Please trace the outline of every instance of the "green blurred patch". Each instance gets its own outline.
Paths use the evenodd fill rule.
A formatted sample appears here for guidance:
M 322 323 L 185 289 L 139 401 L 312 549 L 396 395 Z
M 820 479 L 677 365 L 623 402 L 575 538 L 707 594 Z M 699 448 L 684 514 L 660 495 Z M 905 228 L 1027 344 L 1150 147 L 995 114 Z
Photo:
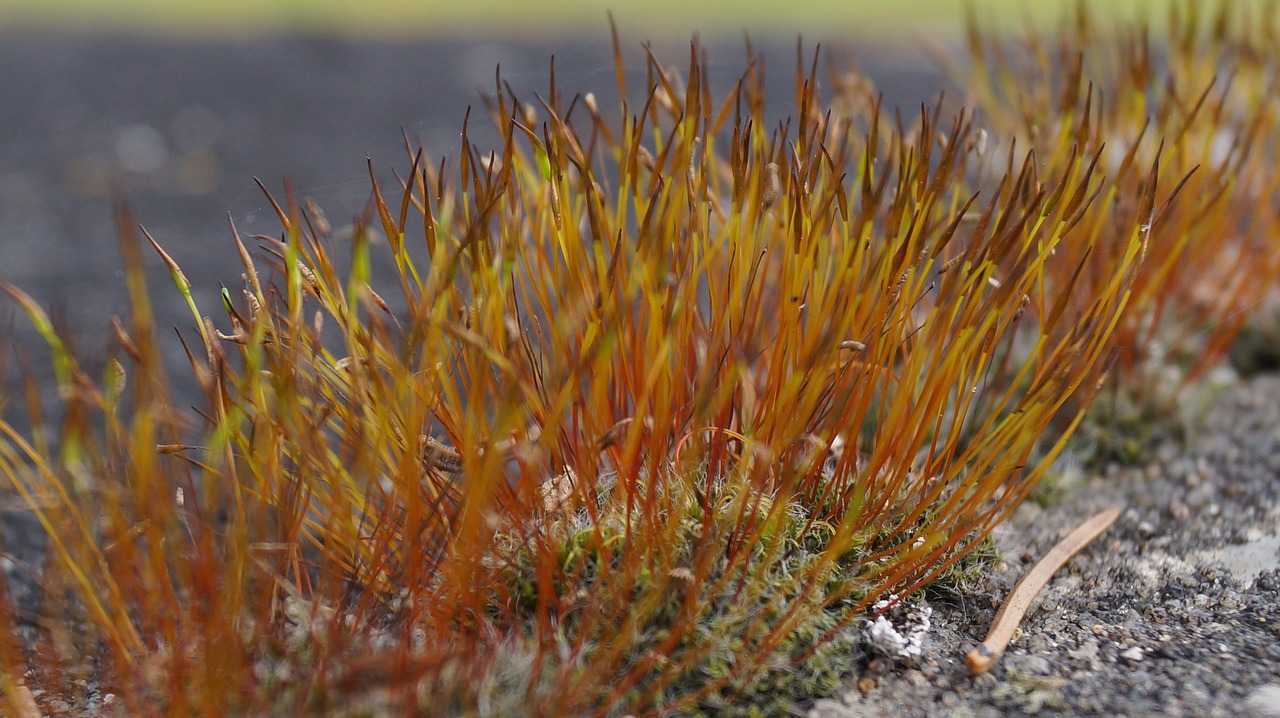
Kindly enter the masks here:
M 459 2 L 432 0 L 233 0 L 176 2 L 155 0 L 0 0 L 0 28 L 31 25 L 80 30 L 126 31 L 172 35 L 221 37 L 289 32 L 399 38 L 466 35 L 516 39 L 573 35 L 604 36 L 607 31 L 606 9 L 611 8 L 619 26 L 631 35 L 684 37 L 696 31 L 704 37 L 738 37 L 745 28 L 754 37 L 793 37 L 798 33 L 815 39 L 850 38 L 889 34 L 909 38 L 919 33 L 934 34 L 958 30 L 967 7 L 972 5 L 986 22 L 1019 26 L 1029 18 L 1038 21 L 1057 19 L 1075 7 L 1075 1 L 1051 0 L 903 0 L 893 3 L 864 0 L 818 0 L 800 3 L 782 3 L 775 0 L 648 0 L 644 2 L 601 3 L 594 0 L 541 0 L 535 4 L 510 0 L 467 0 Z M 1092 8 L 1121 17 L 1149 8 L 1163 16 L 1163 0 L 1116 0 L 1090 3 Z

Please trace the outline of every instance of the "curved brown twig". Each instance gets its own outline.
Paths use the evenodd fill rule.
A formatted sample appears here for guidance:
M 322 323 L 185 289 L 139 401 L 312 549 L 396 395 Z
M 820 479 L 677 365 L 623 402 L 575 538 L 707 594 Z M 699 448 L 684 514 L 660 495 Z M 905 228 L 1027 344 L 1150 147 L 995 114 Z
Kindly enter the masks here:
M 975 676 L 984 673 L 991 668 L 1003 653 L 1034 598 L 1055 573 L 1072 557 L 1091 542 L 1115 521 L 1123 510 L 1120 506 L 1103 511 L 1087 520 L 1051 549 L 1016 585 L 1003 604 L 984 641 L 969 653 L 965 661 L 966 666 Z

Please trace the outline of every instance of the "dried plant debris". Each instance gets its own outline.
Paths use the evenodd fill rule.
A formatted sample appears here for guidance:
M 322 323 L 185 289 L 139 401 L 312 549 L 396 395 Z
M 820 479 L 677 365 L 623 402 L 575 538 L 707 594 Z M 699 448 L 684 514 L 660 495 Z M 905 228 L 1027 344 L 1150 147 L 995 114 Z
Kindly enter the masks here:
M 1115 521 L 1121 513 L 1121 508 L 1111 508 L 1100 513 L 1083 523 L 1049 551 L 1017 584 L 1006 599 L 984 641 L 968 655 L 965 662 L 968 669 L 975 674 L 985 673 L 999 659 L 1037 594 L 1061 567 Z

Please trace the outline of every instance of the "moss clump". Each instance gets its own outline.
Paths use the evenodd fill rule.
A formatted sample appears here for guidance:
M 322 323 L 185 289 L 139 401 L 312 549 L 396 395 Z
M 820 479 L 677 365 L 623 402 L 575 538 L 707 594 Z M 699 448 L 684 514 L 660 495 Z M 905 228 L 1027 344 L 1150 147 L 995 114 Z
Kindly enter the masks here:
M 682 676 L 655 695 L 643 695 L 645 681 L 639 682 L 630 701 L 671 705 L 671 715 L 767 716 L 785 714 L 806 699 L 832 694 L 853 666 L 860 640 L 854 619 L 861 594 L 857 562 L 833 560 L 828 551 L 836 532 L 826 521 L 811 521 L 805 508 L 796 502 L 776 506 L 765 494 L 736 492 L 721 483 L 703 496 L 692 487 L 706 484 L 706 474 L 697 471 L 687 479 L 662 482 L 669 513 L 658 518 L 674 526 L 658 548 L 645 532 L 627 529 L 626 503 L 618 488 L 599 492 L 593 512 L 583 508 L 564 511 L 546 525 L 544 549 L 555 554 L 572 582 L 554 585 L 555 598 L 562 604 L 558 622 L 566 645 L 582 639 L 580 631 L 587 631 L 583 660 L 606 649 L 589 633 L 597 621 L 584 625 L 581 608 L 586 598 L 602 590 L 602 576 L 622 569 L 626 552 L 662 552 L 665 556 L 634 576 L 632 588 L 635 597 L 665 585 L 666 602 L 650 608 L 647 619 L 632 626 L 621 662 L 634 667 L 656 657 L 682 665 Z M 528 549 L 531 543 L 510 537 L 491 559 L 506 574 L 514 595 L 524 597 L 517 610 L 533 614 L 539 570 Z M 744 500 L 760 523 L 749 546 L 735 545 L 734 528 L 740 526 Z M 684 609 L 687 605 L 701 606 L 693 616 Z M 789 621 L 784 632 L 773 630 L 783 620 Z M 741 549 L 748 555 L 733 557 Z

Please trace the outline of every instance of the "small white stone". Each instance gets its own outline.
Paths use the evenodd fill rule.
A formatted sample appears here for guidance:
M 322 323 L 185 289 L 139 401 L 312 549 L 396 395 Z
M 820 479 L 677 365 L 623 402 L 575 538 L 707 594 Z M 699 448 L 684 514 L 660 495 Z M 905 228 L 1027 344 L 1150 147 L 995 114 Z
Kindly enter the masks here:
M 1143 650 L 1137 645 L 1126 650 L 1120 654 L 1121 657 L 1132 662 L 1139 662 L 1143 660 Z
M 833 699 L 819 699 L 814 705 L 807 714 L 807 718 L 849 718 L 855 715 L 848 706 L 837 700 Z
M 1244 703 L 1244 710 L 1242 715 L 1252 718 L 1280 718 L 1280 684 L 1274 683 L 1268 683 L 1260 686 L 1252 691 Z
M 872 651 L 887 657 L 897 659 L 914 659 L 921 655 L 925 636 L 931 628 L 932 608 L 926 603 L 922 602 L 918 604 L 898 603 L 882 614 L 864 624 L 864 639 Z M 897 599 L 897 595 L 891 595 L 873 605 L 872 612 L 880 611 Z

